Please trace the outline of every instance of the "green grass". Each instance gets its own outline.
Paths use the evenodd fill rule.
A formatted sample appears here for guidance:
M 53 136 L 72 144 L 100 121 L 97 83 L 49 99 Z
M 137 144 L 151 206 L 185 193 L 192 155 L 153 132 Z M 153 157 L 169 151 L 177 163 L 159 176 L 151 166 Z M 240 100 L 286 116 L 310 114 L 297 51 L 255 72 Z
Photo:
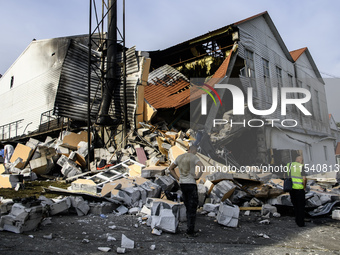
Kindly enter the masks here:
M 47 187 L 52 186 L 67 189 L 70 185 L 71 184 L 59 181 L 32 181 L 30 182 L 25 182 L 24 185 L 24 189 L 21 189 L 17 191 L 16 192 L 14 188 L 0 188 L 0 197 L 7 199 L 19 198 L 23 198 L 35 196 L 37 198 L 41 195 L 42 195 L 48 198 L 54 198 L 59 196 L 58 194 L 46 193 L 44 192 L 44 188 L 49 188 Z

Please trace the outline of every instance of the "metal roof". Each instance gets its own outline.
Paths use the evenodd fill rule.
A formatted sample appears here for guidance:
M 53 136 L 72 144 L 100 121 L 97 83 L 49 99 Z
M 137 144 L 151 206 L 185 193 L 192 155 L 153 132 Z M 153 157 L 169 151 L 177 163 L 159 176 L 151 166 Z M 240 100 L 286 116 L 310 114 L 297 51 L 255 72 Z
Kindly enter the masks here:
M 177 109 L 197 99 L 205 92 L 192 86 L 187 78 L 182 74 L 174 68 L 168 65 L 165 65 L 153 71 L 149 74 L 148 83 L 145 89 L 145 98 L 153 107 L 157 109 L 166 108 L 173 108 Z M 207 83 L 208 85 L 213 86 L 226 76 L 227 71 L 229 66 L 231 56 L 233 52 L 232 50 L 227 58 L 223 62 L 216 72 L 210 79 Z
M 307 48 L 308 47 L 303 47 L 305 48 L 298 49 L 290 52 L 291 55 L 294 61 L 294 62 L 304 53 Z

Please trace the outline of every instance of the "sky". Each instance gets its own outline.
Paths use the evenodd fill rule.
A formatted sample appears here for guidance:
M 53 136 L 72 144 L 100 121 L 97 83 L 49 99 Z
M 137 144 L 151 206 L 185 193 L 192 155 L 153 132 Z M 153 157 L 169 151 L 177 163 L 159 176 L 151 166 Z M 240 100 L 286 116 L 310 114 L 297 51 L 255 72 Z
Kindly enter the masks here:
M 340 21 L 340 0 L 287 0 L 283 1 L 273 0 L 240 0 L 236 1 L 222 0 L 207 1 L 203 0 L 126 0 L 125 6 L 126 28 L 126 47 L 136 46 L 137 50 L 145 51 L 163 49 L 262 12 L 267 10 L 289 51 L 305 47 L 308 48 L 321 74 L 326 80 L 326 92 L 329 110 L 333 115 L 336 121 L 340 122 L 340 112 L 338 100 L 340 93 L 340 82 L 334 82 L 335 77 L 340 79 L 340 51 L 338 47 L 340 39 L 339 27 Z M 0 74 L 4 74 L 25 49 L 33 39 L 45 39 L 83 34 L 89 34 L 89 0 L 0 0 L 0 29 L 1 33 L 0 46 Z M 118 12 L 120 25 L 122 18 L 122 6 L 123 0 L 118 0 Z M 101 1 L 96 0 L 97 10 L 101 12 Z M 327 85 L 329 79 L 333 80 Z

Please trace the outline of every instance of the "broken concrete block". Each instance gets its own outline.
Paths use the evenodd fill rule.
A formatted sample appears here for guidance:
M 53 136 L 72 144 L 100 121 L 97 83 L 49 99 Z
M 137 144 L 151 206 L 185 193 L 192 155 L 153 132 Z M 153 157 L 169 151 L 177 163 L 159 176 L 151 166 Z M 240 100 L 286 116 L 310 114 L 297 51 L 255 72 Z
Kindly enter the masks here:
M 118 254 L 125 254 L 126 250 L 125 248 L 121 247 L 117 247 L 117 251 L 116 249 L 117 253 Z
M 263 220 L 259 222 L 260 224 L 269 225 L 270 223 L 271 222 L 267 219 Z
M 154 166 L 158 166 L 160 163 L 160 158 L 158 158 L 158 157 L 154 155 L 155 156 L 149 157 L 151 158 L 147 161 L 148 163 L 146 164 L 150 167 Z
M 118 215 L 122 215 L 127 213 L 128 212 L 128 208 L 123 205 L 119 206 L 116 210 L 118 213 Z
M 117 207 L 118 209 L 118 204 L 117 204 L 110 202 L 104 202 L 106 201 L 99 203 L 90 203 L 89 205 L 90 209 L 90 213 L 93 214 L 98 215 L 103 214 L 107 214 L 112 213 Z
M 230 198 L 230 201 L 234 204 L 238 204 L 245 200 L 249 194 L 244 191 L 237 189 L 236 188 Z
M 210 195 L 211 192 L 214 186 L 214 185 L 211 181 L 207 180 L 206 180 L 204 184 L 204 186 L 205 186 L 207 191 L 207 195 Z
M 66 162 L 65 162 L 61 170 L 61 173 L 66 177 L 70 177 L 78 175 L 82 173 L 82 171 L 76 167 L 71 163 L 68 161 Z
M 216 213 L 214 212 L 210 212 L 206 215 L 209 217 L 216 217 Z
M 71 188 L 72 190 L 83 191 L 93 194 L 97 194 L 97 186 L 95 182 L 89 179 L 77 179 L 71 183 Z
M 165 142 L 161 144 L 161 147 L 166 150 L 169 151 L 171 149 L 172 145 L 168 143 L 165 143 Z
M 261 211 L 261 215 L 263 216 L 268 214 L 269 213 L 273 215 L 273 214 L 277 212 L 277 208 L 275 206 L 268 204 L 264 204 L 262 207 Z
M 151 228 L 155 228 L 160 229 L 164 231 L 172 233 L 176 233 L 179 222 L 178 220 L 173 213 L 174 212 L 170 209 L 161 209 L 160 212 L 158 216 L 154 215 L 152 217 Z
M 204 184 L 197 184 L 198 196 L 199 203 L 199 207 L 202 207 L 205 201 L 207 193 L 207 189 Z
M 233 174 L 225 172 L 217 171 L 218 172 L 213 172 L 213 173 L 206 176 L 206 179 L 213 182 L 214 181 L 231 180 L 233 179 Z
M 229 227 L 237 227 L 238 223 L 239 213 L 240 212 L 239 207 L 235 205 L 231 206 L 223 203 L 220 203 L 219 210 L 217 216 L 217 220 L 219 224 Z
M 128 238 L 123 234 L 122 233 L 121 247 L 124 248 L 133 249 L 134 247 L 134 241 Z
M 151 130 L 148 128 L 139 128 L 137 131 L 139 135 L 143 137 L 151 133 Z
M 12 199 L 4 199 L 0 198 L 0 218 L 3 215 L 9 214 L 14 203 Z M 151 214 L 151 209 L 150 212 Z
M 50 205 L 50 213 L 51 215 L 55 215 L 63 212 L 68 211 L 68 210 L 71 206 L 71 201 L 69 197 L 65 197 L 65 198 L 58 200 L 54 200 L 53 199 L 54 203 Z
M 160 236 L 162 234 L 162 230 L 161 230 L 154 228 L 153 228 L 151 233 L 154 235 Z
M 71 204 L 76 210 L 78 216 L 82 216 L 87 215 L 90 210 L 90 207 L 87 200 L 86 202 L 82 197 L 78 196 L 70 196 Z
M 140 208 L 138 207 L 132 207 L 134 208 L 130 208 L 128 212 L 130 214 L 135 215 L 140 212 Z
M 51 240 L 53 239 L 53 234 L 51 233 L 47 235 L 43 235 L 43 238 Z
M 77 153 L 84 157 L 86 157 L 88 154 L 88 143 L 83 141 L 82 141 L 78 143 L 77 147 L 78 149 L 77 148 Z
M 224 180 L 222 181 L 221 181 L 213 187 L 210 196 L 216 200 L 217 202 L 222 201 L 222 202 L 226 199 L 230 197 L 234 191 L 236 187 L 235 184 L 230 181 Z
M 112 249 L 109 247 L 98 247 L 98 250 L 104 252 L 108 252 Z
M 175 180 L 172 177 L 168 176 L 161 176 L 155 180 L 155 183 L 159 185 L 162 189 L 164 191 L 169 191 L 173 188 L 175 184 Z
M 203 210 L 207 212 L 218 212 L 218 211 L 220 204 L 205 203 L 203 206 Z
M 43 209 L 42 205 L 39 205 L 27 208 L 27 207 L 19 203 L 14 203 L 11 209 L 11 212 L 7 215 L 2 216 L 0 219 L 0 230 L 4 230 L 16 233 L 22 233 L 26 231 L 30 231 L 36 229 L 40 223 L 43 217 Z
M 141 197 L 141 193 L 139 189 L 134 187 L 128 187 L 123 190 L 119 191 L 118 196 L 122 198 L 123 198 L 124 201 L 126 205 L 133 206 Z
M 94 151 L 94 158 L 98 160 L 99 162 L 101 159 L 105 159 L 106 160 L 109 156 L 110 158 L 111 153 L 107 150 L 103 148 L 95 148 Z
M 336 210 L 332 211 L 332 219 L 339 220 L 340 220 L 340 210 Z
M 258 199 L 256 198 L 252 198 L 249 202 L 249 206 L 252 207 L 257 207 L 262 206 L 262 202 Z
M 37 146 L 41 143 L 39 140 L 32 138 L 30 138 L 26 143 L 25 145 L 29 147 L 34 150 L 35 150 Z
M 52 169 L 54 164 L 52 158 L 48 159 L 44 156 L 41 157 L 33 160 L 29 160 L 29 164 L 32 171 L 39 175 L 48 174 Z
M 159 198 L 161 193 L 161 186 L 157 185 L 159 184 L 154 183 L 151 181 L 147 181 L 140 185 L 139 187 L 143 189 L 147 192 L 147 197 L 154 198 Z
M 274 212 L 273 215 L 273 217 L 277 218 L 281 217 L 281 214 L 277 212 Z
M 158 176 L 163 176 L 165 173 L 165 169 L 166 171 L 167 167 L 161 166 L 149 166 L 151 167 L 147 167 L 141 170 L 141 177 L 146 178 L 150 178 Z
M 147 215 L 151 215 L 151 209 L 150 209 L 144 205 L 141 210 L 140 212 L 143 214 Z

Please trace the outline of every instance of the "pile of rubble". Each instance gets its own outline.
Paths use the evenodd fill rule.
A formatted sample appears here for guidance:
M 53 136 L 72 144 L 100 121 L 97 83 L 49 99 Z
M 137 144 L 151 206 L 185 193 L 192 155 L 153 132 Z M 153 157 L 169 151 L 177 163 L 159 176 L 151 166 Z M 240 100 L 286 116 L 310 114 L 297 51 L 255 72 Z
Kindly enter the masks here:
M 88 172 L 87 164 L 88 150 L 87 131 L 76 133 L 63 131 L 58 138 L 53 139 L 49 137 L 43 142 L 31 138 L 26 144 L 17 144 L 10 164 L 1 166 L 0 184 L 2 188 L 24 189 L 24 181 L 56 177 L 71 184 L 67 190 L 51 186 L 45 191 L 60 194 L 59 199 L 49 199 L 43 196 L 18 200 L 1 200 L 0 217 L 0 229 L 19 233 L 35 229 L 40 224 L 44 224 L 48 217 L 67 212 L 73 212 L 79 216 L 91 213 L 101 215 L 112 213 L 119 215 L 125 214 L 136 215 L 139 223 L 148 225 L 152 234 L 161 235 L 162 231 L 176 233 L 179 223 L 186 221 L 186 210 L 181 198 L 181 193 L 178 183 L 169 173 L 168 168 L 177 156 L 186 152 L 190 141 L 194 139 L 194 133 L 191 129 L 186 132 L 164 131 L 146 126 L 128 137 L 128 145 L 123 148 L 93 148 L 94 157 Z M 205 166 L 205 171 L 197 182 L 199 197 L 199 212 L 216 219 L 219 224 L 229 227 L 237 227 L 241 210 L 248 216 L 253 210 L 260 211 L 264 220 L 260 223 L 269 224 L 269 217 L 280 217 L 277 206 L 292 206 L 289 195 L 283 192 L 283 180 L 273 173 L 263 172 L 260 168 L 253 172 L 250 166 L 246 172 L 230 171 L 228 167 L 198 152 L 197 155 Z M 336 206 L 340 200 L 340 190 L 335 179 L 320 179 L 320 176 L 308 176 L 308 191 L 306 195 L 306 204 L 312 217 L 329 213 L 333 210 L 333 219 L 339 219 L 339 211 Z M 227 171 L 215 171 L 222 168 Z

